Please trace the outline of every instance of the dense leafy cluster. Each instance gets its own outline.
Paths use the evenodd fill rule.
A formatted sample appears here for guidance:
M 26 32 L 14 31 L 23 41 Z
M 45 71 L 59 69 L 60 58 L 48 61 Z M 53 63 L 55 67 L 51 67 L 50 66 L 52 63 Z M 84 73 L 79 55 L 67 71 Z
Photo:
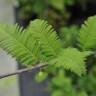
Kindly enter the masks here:
M 60 35 L 59 33 L 60 37 L 60 38 L 62 42 L 64 47 L 66 47 L 75 46 L 77 37 L 79 30 L 78 26 L 74 25 L 69 26 L 71 27 L 61 27 L 59 31 L 60 31 Z
M 64 25 L 69 22 L 66 21 L 70 21 L 70 19 L 73 15 L 74 14 L 72 10 L 70 10 L 71 6 L 73 9 L 75 6 L 79 6 L 82 11 L 84 10 L 82 9 L 87 10 L 86 8 L 87 2 L 90 0 L 17 0 L 18 4 L 18 8 L 19 7 L 17 11 L 17 18 L 22 21 L 24 22 L 28 22 L 26 23 L 29 24 L 29 21 L 35 18 L 37 18 L 46 19 L 49 23 L 50 21 L 50 24 L 54 26 L 54 28 L 58 30 L 60 26 L 64 26 Z M 21 22 L 17 20 L 17 21 L 21 23 Z
M 27 28 L 25 29 L 22 28 L 17 25 L 18 24 L 14 25 L 1 24 L 0 27 L 0 47 L 2 48 L 13 56 L 19 61 L 23 64 L 27 66 L 32 66 L 38 62 L 41 63 L 47 63 L 48 65 L 40 70 L 40 71 L 36 76 L 36 80 L 40 82 L 40 81 L 45 80 L 48 76 L 49 78 L 49 89 L 52 93 L 52 96 L 88 96 L 86 95 L 79 95 L 82 94 L 88 94 L 88 92 L 94 96 L 95 93 L 92 93 L 93 89 L 92 88 L 87 90 L 82 87 L 83 86 L 85 81 L 87 84 L 86 79 L 90 81 L 91 83 L 91 80 L 94 87 L 94 83 L 92 80 L 96 77 L 93 75 L 92 74 L 95 72 L 90 72 L 91 75 L 86 75 L 88 76 L 85 75 L 88 70 L 87 67 L 87 61 L 93 58 L 87 58 L 88 56 L 91 57 L 90 55 L 93 55 L 93 51 L 95 50 L 96 46 L 95 42 L 96 40 L 96 33 L 95 26 L 96 16 L 92 16 L 94 17 L 90 17 L 83 25 L 80 30 L 80 31 L 76 32 L 76 28 L 70 28 L 68 32 L 68 28 L 64 28 L 58 36 L 56 32 L 55 32 L 51 25 L 48 24 L 48 22 L 43 20 L 37 19 L 31 22 Z M 71 44 L 74 42 L 76 44 Z M 75 84 L 73 83 L 74 81 L 75 83 Z M 51 77 L 49 76 L 52 75 Z M 75 80 L 73 79 L 76 78 Z M 68 42 L 68 46 L 67 44 Z
M 26 17 L 24 18 L 28 17 L 32 12 L 38 13 L 36 14 L 40 15 L 46 11 L 46 9 L 47 11 L 49 6 L 50 6 L 57 10 L 62 12 L 66 9 L 66 5 L 73 5 L 75 2 L 75 0 L 28 0 L 30 1 L 26 0 L 17 0 L 19 4 L 20 8 L 20 16 L 22 17 Z

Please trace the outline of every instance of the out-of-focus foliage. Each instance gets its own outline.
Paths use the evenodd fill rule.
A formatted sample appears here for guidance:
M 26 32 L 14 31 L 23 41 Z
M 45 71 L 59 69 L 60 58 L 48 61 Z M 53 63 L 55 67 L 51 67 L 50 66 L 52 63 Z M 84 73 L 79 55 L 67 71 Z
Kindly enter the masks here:
M 75 2 L 75 0 L 17 0 L 19 4 L 20 8 L 20 15 L 21 17 L 25 17 L 25 18 L 30 15 L 30 13 L 34 12 L 38 14 L 39 15 L 41 15 L 43 12 L 43 16 L 46 10 L 47 11 L 50 6 L 57 10 L 61 12 L 64 12 L 66 9 L 66 5 L 69 5 L 70 6 L 74 4 Z
M 75 91 L 73 87 L 72 89 L 72 80 L 68 77 L 66 77 L 65 73 L 64 75 L 64 70 L 60 69 L 54 77 L 52 78 L 50 83 L 49 86 L 50 87 L 49 90 L 51 90 L 52 94 L 52 96 L 75 96 Z M 66 87 L 65 88 L 65 86 L 66 86 Z
M 40 15 L 44 16 L 42 14 L 46 13 L 45 12 L 46 6 L 47 8 L 46 1 L 47 0 L 18 0 L 18 1 L 20 8 L 19 14 L 20 18 L 26 18 L 24 19 L 29 18 L 31 17 L 29 16 L 33 13 L 35 13 L 39 15 L 40 17 Z
M 50 96 L 96 96 L 96 91 L 95 93 L 96 87 L 96 60 L 96 51 L 95 53 L 96 46 L 93 46 L 96 39 L 95 38 L 95 27 L 96 16 L 91 16 L 93 17 L 88 18 L 86 25 L 83 25 L 80 29 L 80 31 L 73 27 L 66 28 L 65 27 L 63 31 L 60 31 L 59 35 L 55 32 L 51 25 L 46 21 L 45 20 L 37 19 L 31 22 L 29 26 L 27 28 L 23 29 L 17 25 L 11 25 L 1 24 L 0 27 L 0 47 L 2 48 L 16 58 L 17 58 L 18 61 L 23 62 L 21 63 L 27 66 L 27 67 L 32 66 L 38 62 L 47 64 L 47 66 L 43 68 L 40 68 L 40 72 L 38 73 L 37 74 L 35 78 L 38 82 L 42 82 L 44 80 L 48 77 L 49 82 L 48 80 L 49 85 L 48 87 L 49 91 L 53 94 Z M 67 42 L 67 34 L 71 37 Z M 75 39 L 75 44 L 70 44 L 74 41 Z M 62 36 L 61 34 L 65 34 L 65 37 L 64 35 Z M 65 43 L 62 42 L 64 39 Z M 68 44 L 68 46 L 66 42 L 70 43 Z M 68 30 L 66 32 L 65 28 L 66 29 Z M 66 44 L 65 46 L 63 45 Z
M 76 38 L 78 34 L 79 30 L 78 26 L 74 25 L 69 26 L 71 27 L 61 27 L 60 30 L 60 37 L 64 46 L 64 47 L 73 46 L 76 44 Z
M 95 66 L 92 67 L 90 71 L 87 75 L 83 77 L 78 80 L 78 87 L 81 91 L 82 90 L 87 93 L 87 96 L 95 96 L 96 94 L 96 90 L 95 92 L 96 88 L 96 65 L 94 63 Z M 85 94 L 84 96 L 86 96 Z
M 32 16 L 35 18 L 38 18 L 45 19 L 51 23 L 49 24 L 52 24 L 55 28 L 55 29 L 59 30 L 57 29 L 61 27 L 59 26 L 66 24 L 70 17 L 71 17 L 72 11 L 69 11 L 70 7 L 72 7 L 76 5 L 77 3 L 79 7 L 80 5 L 81 7 L 81 9 L 85 9 L 86 8 L 86 4 L 88 0 L 17 0 L 19 5 L 19 15 L 18 15 L 21 20 L 29 20 L 33 18 L 31 18 Z M 35 17 L 34 17 L 34 13 L 35 15 Z

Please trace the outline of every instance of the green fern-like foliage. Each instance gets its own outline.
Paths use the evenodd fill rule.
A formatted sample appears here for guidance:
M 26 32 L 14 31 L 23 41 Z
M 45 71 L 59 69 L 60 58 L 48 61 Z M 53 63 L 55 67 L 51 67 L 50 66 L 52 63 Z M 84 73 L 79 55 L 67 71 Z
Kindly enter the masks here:
M 41 47 L 41 50 L 46 56 L 47 57 L 50 59 L 54 57 L 58 57 L 57 56 L 62 49 L 62 45 L 59 38 L 54 30 L 51 25 L 48 24 L 48 22 L 43 20 L 38 19 L 36 20 L 31 22 L 28 28 L 28 30 L 32 35 L 35 39 L 35 41 L 36 39 Z
M 62 45 L 62 43 L 58 36 L 54 30 L 51 25 L 49 25 L 47 21 L 42 20 L 38 19 L 37 19 L 33 21 L 32 21 L 29 26 L 25 29 L 20 28 L 18 25 L 0 25 L 0 46 L 9 53 L 10 53 L 15 57 L 22 63 L 26 65 L 31 65 L 36 63 L 37 62 L 41 62 L 45 63 L 46 62 L 50 64 L 51 66 L 51 64 L 56 65 L 53 67 L 63 67 L 65 69 L 70 70 L 78 75 L 85 73 L 85 64 L 84 62 L 86 58 L 89 54 L 89 51 L 81 52 L 75 48 L 70 48 L 64 49 Z
M 60 37 L 58 36 L 50 24 L 48 24 L 48 22 L 44 20 L 37 19 L 31 22 L 27 28 L 25 29 L 22 28 L 17 25 L 0 24 L 0 47 L 2 48 L 22 63 L 27 66 L 32 66 L 38 62 L 47 63 L 47 66 L 43 68 L 40 69 L 40 73 L 39 71 L 35 79 L 39 82 L 46 79 L 49 75 L 50 73 L 49 84 L 49 88 L 51 83 L 51 88 L 52 96 L 77 96 L 82 95 L 82 96 L 87 94 L 87 92 L 91 93 L 92 92 L 93 94 L 92 90 L 95 90 L 94 86 L 96 85 L 95 78 L 96 76 L 94 75 L 93 77 L 93 74 L 96 69 L 96 68 L 90 73 L 90 77 L 89 75 L 88 78 L 83 77 L 86 79 L 79 80 L 77 79 L 82 75 L 86 73 L 87 67 L 88 69 L 87 63 L 91 65 L 92 65 L 95 56 L 91 57 L 91 59 L 89 55 L 92 54 L 94 50 L 91 49 L 96 49 L 96 42 L 95 44 L 96 38 L 96 33 L 95 26 L 96 16 L 93 16 L 88 19 L 82 27 L 81 26 L 80 32 L 77 32 L 74 27 L 70 27 L 70 29 L 66 28 L 64 28 L 62 32 L 59 34 L 61 34 Z M 78 75 L 78 77 L 75 75 L 74 74 L 70 74 L 70 70 L 72 72 Z M 79 49 L 78 46 L 74 46 L 74 43 L 76 43 L 75 45 L 79 44 Z M 92 62 L 92 63 L 88 62 L 86 62 L 87 60 Z M 77 85 L 75 84 L 73 86 L 73 83 L 78 83 Z M 85 86 L 81 88 L 80 86 Z M 86 86 L 88 87 L 90 88 L 86 88 Z M 77 91 L 78 89 L 78 92 L 74 92 Z M 75 40 L 76 42 L 73 41 Z M 68 71 L 66 72 L 67 69 Z M 94 83 L 89 83 L 92 82 Z M 90 85 L 91 87 L 88 86 Z M 87 58 L 88 56 L 88 60 Z M 71 77 L 72 75 L 72 79 Z
M 82 26 L 80 31 L 78 40 L 79 42 L 79 47 L 83 49 L 84 50 L 92 49 L 96 48 L 96 16 L 91 16 L 93 17 L 89 17 L 87 21 L 85 21 L 85 22 Z
M 55 65 L 55 67 L 59 68 L 63 68 L 71 71 L 79 75 L 80 77 L 81 75 L 86 73 L 86 69 L 85 65 L 86 67 L 85 62 L 86 58 L 84 57 L 88 57 L 86 56 L 90 55 L 90 52 L 86 51 L 85 52 L 81 52 L 75 48 L 68 48 L 64 49 L 58 57 L 59 58 L 57 58 L 53 61 Z
M 15 59 L 21 60 L 19 61 L 26 65 L 32 64 L 38 61 L 39 59 L 39 55 L 40 55 L 38 51 L 38 46 L 36 46 L 36 41 L 33 40 L 33 38 L 31 38 L 31 35 L 28 31 L 26 34 L 25 30 L 24 30 L 17 25 L 10 25 L 4 24 L 6 25 L 0 25 L 0 47 L 1 47 L 13 56 L 17 58 Z

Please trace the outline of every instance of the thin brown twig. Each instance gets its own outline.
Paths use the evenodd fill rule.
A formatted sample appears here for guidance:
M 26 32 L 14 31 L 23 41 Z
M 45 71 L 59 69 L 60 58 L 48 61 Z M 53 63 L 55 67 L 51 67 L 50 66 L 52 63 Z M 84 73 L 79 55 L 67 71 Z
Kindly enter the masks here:
M 30 71 L 34 69 L 35 69 L 47 66 L 47 64 L 37 64 L 37 65 L 30 68 L 21 69 L 14 72 L 7 73 L 0 75 L 0 79 L 4 79 L 3 78 L 15 75 L 19 74 Z

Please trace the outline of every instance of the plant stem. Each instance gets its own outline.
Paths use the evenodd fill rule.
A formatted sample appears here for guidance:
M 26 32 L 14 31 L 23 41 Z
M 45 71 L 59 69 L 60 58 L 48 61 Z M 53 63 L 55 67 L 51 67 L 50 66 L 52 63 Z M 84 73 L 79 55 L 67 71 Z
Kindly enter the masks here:
M 15 75 L 20 74 L 25 72 L 32 71 L 34 69 L 35 69 L 47 66 L 47 64 L 37 64 L 37 65 L 30 68 L 26 68 L 24 69 L 18 70 L 14 72 L 7 73 L 0 75 L 0 79 L 4 79 L 3 78 Z

